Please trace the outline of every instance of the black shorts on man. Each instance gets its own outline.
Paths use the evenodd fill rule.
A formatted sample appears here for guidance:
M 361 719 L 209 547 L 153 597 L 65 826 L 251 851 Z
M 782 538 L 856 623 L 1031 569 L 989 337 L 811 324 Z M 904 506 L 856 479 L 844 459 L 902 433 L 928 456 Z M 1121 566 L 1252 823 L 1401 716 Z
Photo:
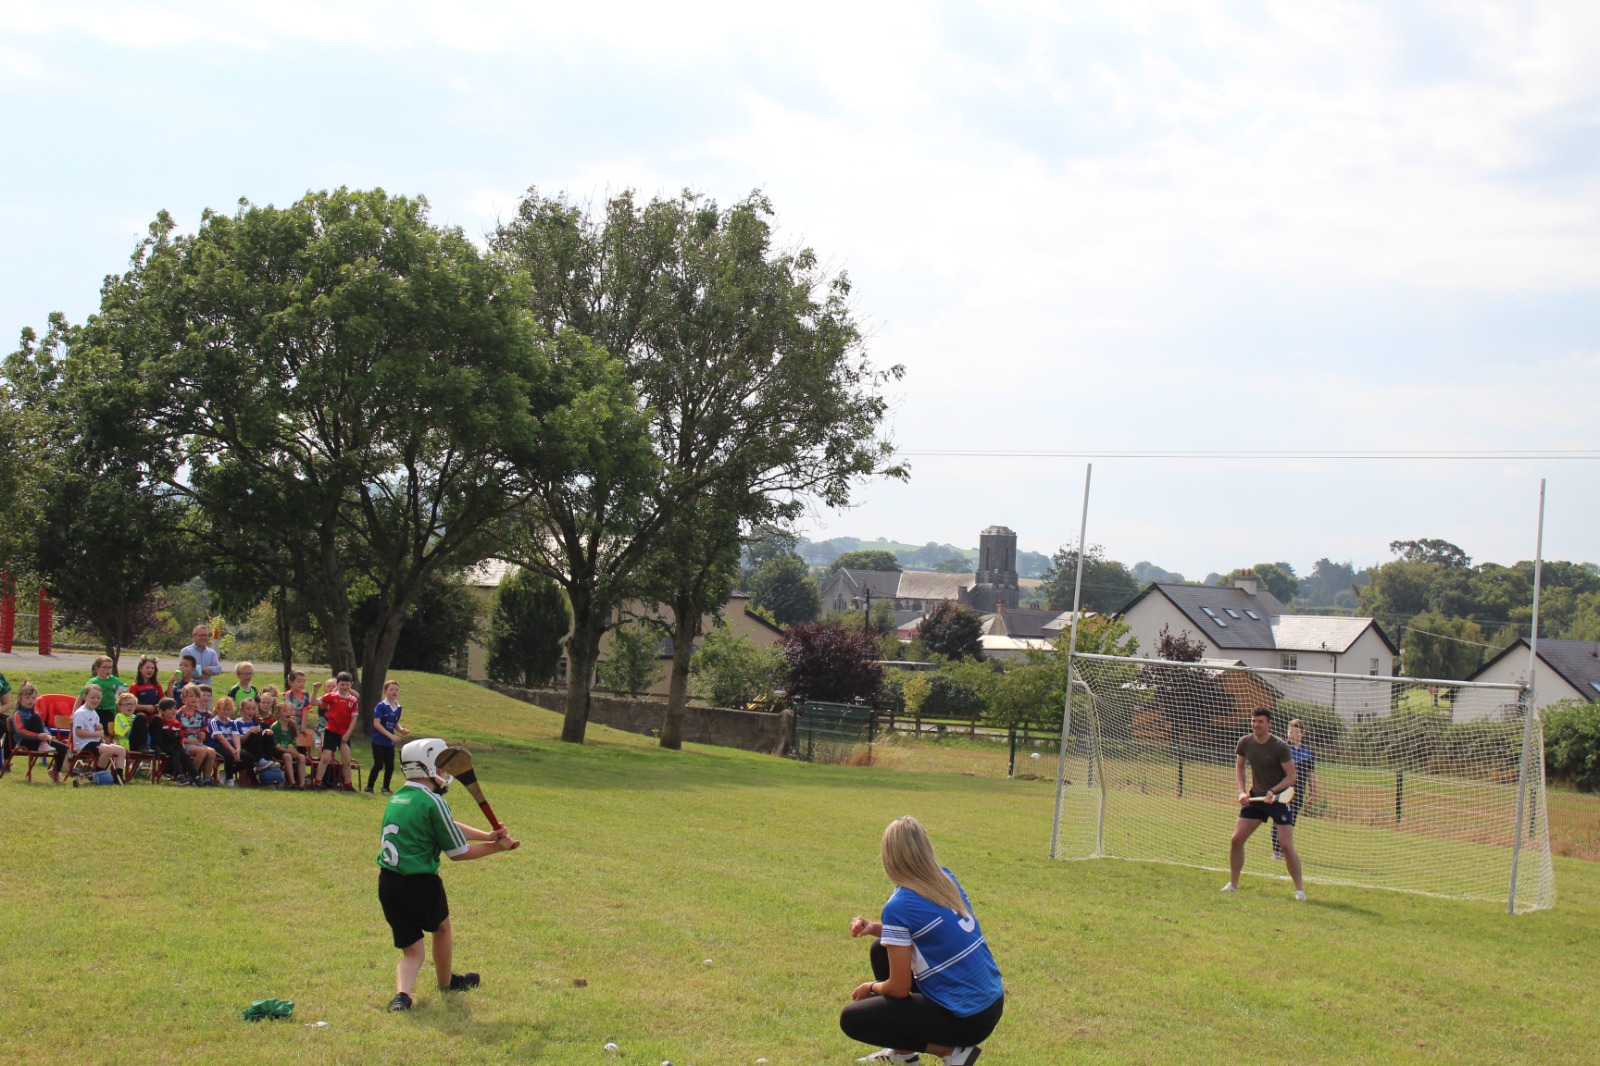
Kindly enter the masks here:
M 1265 822 L 1270 821 L 1275 825 L 1292 827 L 1296 824 L 1298 811 L 1290 804 L 1279 802 L 1270 803 L 1262 802 L 1250 802 L 1241 809 L 1239 817 L 1243 819 L 1251 819 Z
M 435 933 L 449 917 L 448 903 L 442 879 L 436 874 L 400 874 L 390 870 L 380 870 L 378 893 L 384 915 L 392 929 L 394 947 L 402 950 L 422 939 L 423 933 Z

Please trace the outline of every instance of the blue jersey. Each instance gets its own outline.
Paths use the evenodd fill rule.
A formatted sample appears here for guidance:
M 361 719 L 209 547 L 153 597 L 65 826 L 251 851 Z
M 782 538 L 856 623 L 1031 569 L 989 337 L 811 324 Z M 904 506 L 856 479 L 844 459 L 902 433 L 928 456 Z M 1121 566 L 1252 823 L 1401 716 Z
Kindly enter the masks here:
M 380 701 L 375 707 L 373 712 L 374 722 L 380 724 L 392 734 L 397 734 L 398 725 L 403 709 L 397 705 L 391 705 L 386 701 Z M 373 746 L 394 747 L 395 741 L 374 729 L 371 736 L 371 742 Z
M 1003 992 L 1002 979 L 976 918 L 963 918 L 959 913 L 936 904 L 905 887 L 898 887 L 883 909 L 881 942 L 885 945 L 912 947 L 913 975 L 919 993 L 960 1017 L 969 1017 L 989 1007 Z M 956 881 L 962 899 L 971 913 L 970 901 Z
M 1315 754 L 1306 746 L 1297 746 L 1290 744 L 1290 751 L 1295 766 L 1297 779 L 1294 799 L 1291 804 L 1298 810 L 1305 804 L 1310 779 L 1310 775 L 1314 773 L 1316 765 Z

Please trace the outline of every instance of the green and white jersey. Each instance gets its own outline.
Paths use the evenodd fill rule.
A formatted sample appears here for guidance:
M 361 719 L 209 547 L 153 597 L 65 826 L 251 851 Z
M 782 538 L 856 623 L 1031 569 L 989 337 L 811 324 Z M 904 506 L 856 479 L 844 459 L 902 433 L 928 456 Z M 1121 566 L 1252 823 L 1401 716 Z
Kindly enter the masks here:
M 376 861 L 381 868 L 404 875 L 435 874 L 439 870 L 441 853 L 452 856 L 467 850 L 468 842 L 455 822 L 448 804 L 427 786 L 409 780 L 390 797 L 384 813 L 380 850 Z

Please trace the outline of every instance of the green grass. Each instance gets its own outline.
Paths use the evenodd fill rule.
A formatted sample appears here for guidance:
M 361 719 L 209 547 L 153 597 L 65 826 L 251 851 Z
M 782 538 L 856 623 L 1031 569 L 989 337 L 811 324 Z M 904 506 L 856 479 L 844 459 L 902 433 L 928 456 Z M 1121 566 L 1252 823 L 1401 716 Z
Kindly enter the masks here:
M 917 813 L 973 897 L 1006 979 L 1009 1005 L 984 1062 L 1409 1062 L 1496 1063 L 1581 1061 L 1593 1055 L 1592 997 L 1600 979 L 1592 932 L 1600 916 L 1600 866 L 1558 858 L 1558 907 L 1512 919 L 1495 906 L 1352 888 L 1315 887 L 1310 904 L 1296 904 L 1282 883 L 1252 877 L 1238 896 L 1220 897 L 1216 873 L 1123 861 L 1050 862 L 1046 857 L 1054 789 L 1049 781 L 797 764 L 720 748 L 662 752 L 648 740 L 592 726 L 582 748 L 557 743 L 558 717 L 458 682 L 402 673 L 407 726 L 471 744 L 495 809 L 525 844 L 519 852 L 445 868 L 457 930 L 458 967 L 483 971 L 484 988 L 448 1001 L 425 987 L 410 1016 L 386 1015 L 396 957 L 374 897 L 379 800 L 357 797 L 149 787 L 78 789 L 0 781 L 8 828 L 0 842 L 0 937 L 11 963 L 0 977 L 9 1061 L 30 1063 L 379 1062 L 714 1064 L 846 1063 L 864 1051 L 838 1033 L 837 1011 L 865 971 L 865 947 L 844 933 L 851 915 L 874 912 L 888 890 L 876 857 L 882 825 L 901 813 Z M 237 1011 L 268 995 L 296 1001 L 292 1022 L 243 1023 Z M 451 792 L 459 816 L 482 824 L 468 797 Z M 1219 853 L 1231 822 L 1216 825 Z

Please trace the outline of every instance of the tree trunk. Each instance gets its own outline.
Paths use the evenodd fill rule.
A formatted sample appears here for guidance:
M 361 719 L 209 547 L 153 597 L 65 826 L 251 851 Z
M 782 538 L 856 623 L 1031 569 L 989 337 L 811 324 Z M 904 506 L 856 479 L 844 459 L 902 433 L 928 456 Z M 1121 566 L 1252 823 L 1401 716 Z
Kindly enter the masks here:
M 701 628 L 701 612 L 694 610 L 692 597 L 680 595 L 674 602 L 673 659 L 669 685 L 668 699 L 660 734 L 659 747 L 680 751 L 682 743 L 682 715 L 686 704 L 690 662 L 693 654 L 693 642 Z
M 284 689 L 288 688 L 292 677 L 293 665 L 292 633 L 287 608 L 287 588 L 281 584 L 277 589 L 274 598 L 274 618 L 284 679 Z
M 380 628 L 364 642 L 363 657 L 359 679 L 361 701 L 359 719 L 361 736 L 371 736 L 372 730 L 373 710 L 382 697 L 383 688 L 404 620 L 407 605 L 403 604 L 388 612 L 379 624 Z
M 569 589 L 572 612 L 572 628 L 567 640 L 567 704 L 561 736 L 561 741 L 580 744 L 584 742 L 590 706 L 590 691 L 601 638 L 605 630 L 606 614 L 598 608 L 591 597 L 581 592 L 573 596 Z

